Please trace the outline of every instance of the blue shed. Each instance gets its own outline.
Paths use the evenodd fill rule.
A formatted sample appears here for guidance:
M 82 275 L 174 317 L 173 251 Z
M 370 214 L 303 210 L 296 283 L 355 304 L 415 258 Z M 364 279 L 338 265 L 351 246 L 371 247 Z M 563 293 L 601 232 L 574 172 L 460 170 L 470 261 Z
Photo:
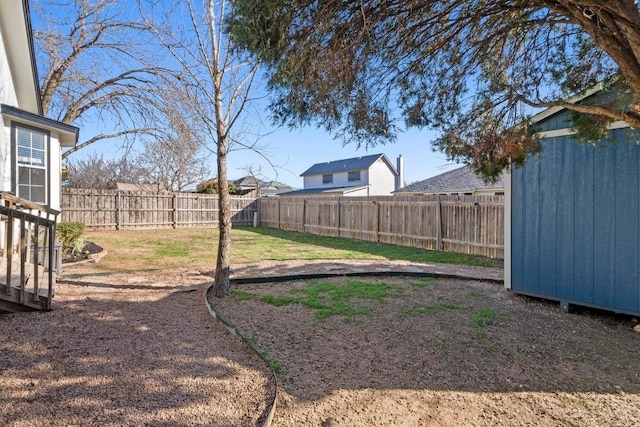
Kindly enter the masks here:
M 534 118 L 541 132 L 543 149 L 541 154 L 530 159 L 524 167 L 512 169 L 505 182 L 506 212 L 505 249 L 505 286 L 518 293 L 559 301 L 564 311 L 571 304 L 593 307 L 621 313 L 640 315 L 640 147 L 640 133 L 622 122 L 615 122 L 610 131 L 609 138 L 592 145 L 579 144 L 572 136 L 567 111 L 555 108 L 545 111 Z

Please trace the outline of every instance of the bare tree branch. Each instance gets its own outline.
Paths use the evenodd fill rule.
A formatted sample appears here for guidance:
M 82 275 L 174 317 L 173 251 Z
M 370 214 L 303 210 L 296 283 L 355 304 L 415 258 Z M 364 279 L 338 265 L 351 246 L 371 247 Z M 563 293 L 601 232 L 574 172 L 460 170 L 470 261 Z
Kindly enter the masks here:
M 229 295 L 229 283 L 231 215 L 227 171 L 227 158 L 241 117 L 252 99 L 251 92 L 257 69 L 257 63 L 248 62 L 235 52 L 231 43 L 224 33 L 224 17 L 230 5 L 225 1 L 203 0 L 187 0 L 166 6 L 173 12 L 172 20 L 162 20 L 165 11 L 159 4 L 138 0 L 145 22 L 179 67 L 174 73 L 182 77 L 175 82 L 191 97 L 199 122 L 193 126 L 203 142 L 211 138 L 214 144 L 208 148 L 216 154 L 218 194 L 220 211 L 218 252 L 216 261 L 215 294 L 219 297 Z
M 152 110 L 162 107 L 162 101 L 156 94 L 158 87 L 162 86 L 168 70 L 154 65 L 159 62 L 158 50 L 153 50 L 149 42 L 152 38 L 144 23 L 130 13 L 119 9 L 123 5 L 115 0 L 36 0 L 35 9 L 40 16 L 40 26 L 33 31 L 38 46 L 41 81 L 41 97 L 44 113 L 65 123 L 82 127 L 81 123 L 100 123 L 115 130 L 90 135 L 73 149 L 65 152 L 64 158 L 100 140 L 110 139 L 119 144 L 128 143 L 119 137 L 140 136 L 154 127 L 146 123 L 146 118 L 155 115 Z

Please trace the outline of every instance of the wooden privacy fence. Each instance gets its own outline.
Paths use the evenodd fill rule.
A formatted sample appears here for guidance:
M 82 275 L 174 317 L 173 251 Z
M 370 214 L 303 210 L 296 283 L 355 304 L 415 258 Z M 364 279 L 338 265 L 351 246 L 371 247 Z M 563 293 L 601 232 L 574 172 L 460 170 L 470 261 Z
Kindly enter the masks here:
M 376 197 L 284 197 L 259 199 L 260 222 L 261 226 L 326 235 L 452 252 L 478 255 L 504 259 L 504 196 L 380 196 Z
M 212 227 L 218 225 L 218 196 L 214 194 L 167 192 L 156 192 L 84 189 L 62 189 L 61 222 L 81 222 L 91 229 L 121 229 L 199 227 Z M 247 226 L 252 225 L 257 206 L 255 197 L 231 196 L 232 225 Z

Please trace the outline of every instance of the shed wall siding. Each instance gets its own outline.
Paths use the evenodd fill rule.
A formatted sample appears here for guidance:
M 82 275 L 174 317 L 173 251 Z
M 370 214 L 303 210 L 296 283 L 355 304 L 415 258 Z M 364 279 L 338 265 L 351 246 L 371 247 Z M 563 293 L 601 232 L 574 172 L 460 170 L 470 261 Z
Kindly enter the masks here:
M 512 239 L 511 288 L 519 292 L 603 308 L 614 311 L 640 314 L 640 228 L 638 224 L 640 215 L 640 146 L 636 144 L 640 134 L 633 134 L 627 129 L 611 131 L 618 143 L 608 146 L 603 142 L 595 146 L 577 144 L 568 136 L 552 138 L 543 141 L 544 149 L 539 158 L 533 158 L 521 169 L 516 168 L 512 171 L 511 226 Z

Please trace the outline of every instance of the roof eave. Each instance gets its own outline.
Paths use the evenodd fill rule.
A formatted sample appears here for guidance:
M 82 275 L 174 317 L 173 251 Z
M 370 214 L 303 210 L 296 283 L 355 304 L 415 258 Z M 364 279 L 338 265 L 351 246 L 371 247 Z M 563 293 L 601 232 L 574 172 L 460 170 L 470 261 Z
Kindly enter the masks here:
M 9 117 L 14 121 L 21 123 L 46 129 L 57 133 L 61 147 L 73 147 L 77 144 L 79 136 L 79 128 L 38 115 L 18 108 L 3 104 L 0 104 L 0 115 Z

